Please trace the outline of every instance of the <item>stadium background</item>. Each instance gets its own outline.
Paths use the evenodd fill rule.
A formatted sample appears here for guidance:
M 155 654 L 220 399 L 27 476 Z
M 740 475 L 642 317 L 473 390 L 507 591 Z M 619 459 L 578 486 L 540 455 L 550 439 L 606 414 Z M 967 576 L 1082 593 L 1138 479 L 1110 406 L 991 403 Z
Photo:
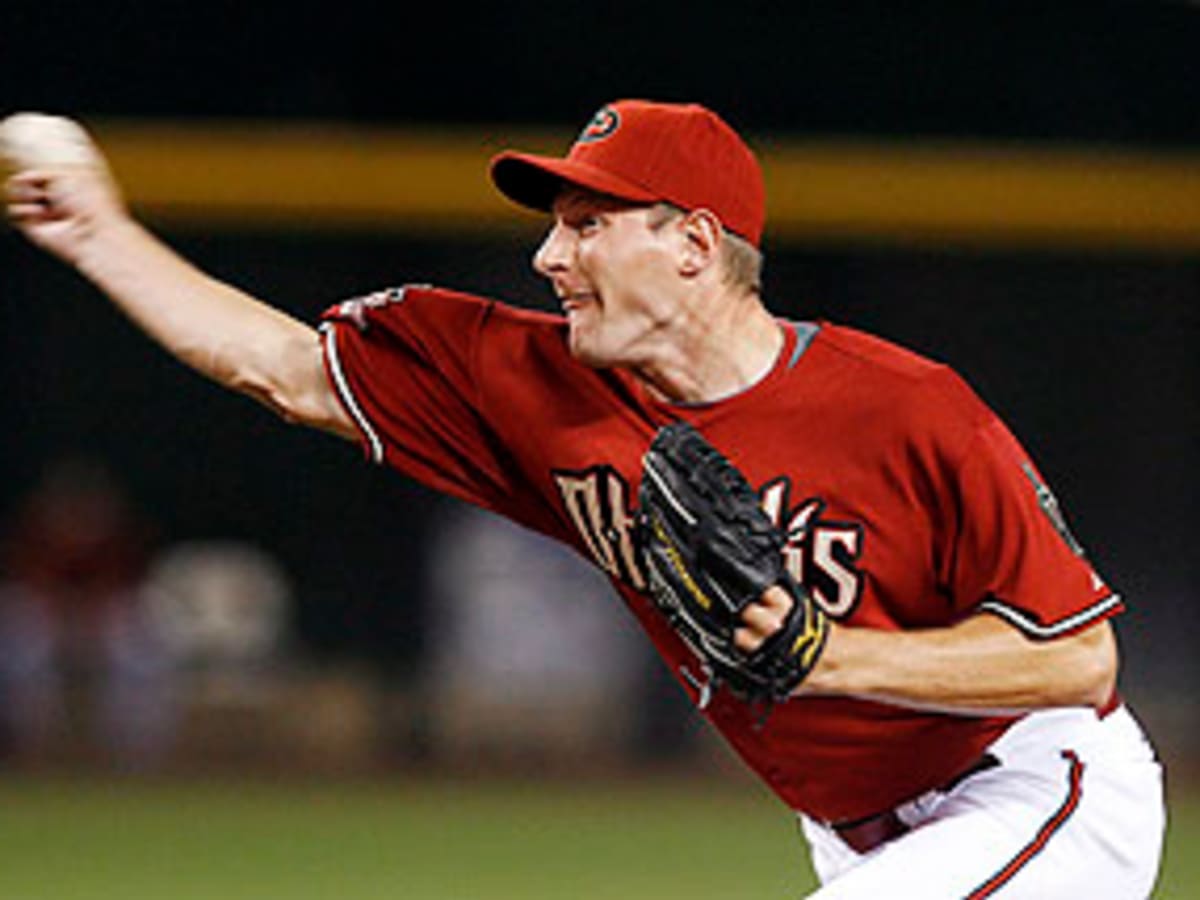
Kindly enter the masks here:
M 619 95 L 701 100 L 726 115 L 762 152 L 772 182 L 766 293 L 781 314 L 827 317 L 878 332 L 954 364 L 1006 418 L 1040 462 L 1084 545 L 1132 607 L 1119 625 L 1126 656 L 1123 683 L 1172 766 L 1173 815 L 1190 827 L 1200 726 L 1196 703 L 1197 587 L 1200 327 L 1200 9 L 1184 2 L 1028 5 L 744 4 L 447 4 L 386 12 L 367 4 L 78 4 L 13 1 L 0 10 L 0 112 L 31 108 L 82 116 L 110 149 L 134 205 L 175 245 L 206 268 L 306 318 L 333 301 L 403 281 L 440 282 L 544 306 L 548 295 L 526 264 L 541 224 L 490 195 L 483 169 L 488 152 L 509 142 L 560 148 L 599 104 Z M 439 806 L 439 783 L 465 808 L 495 788 L 453 793 L 471 761 L 442 761 L 426 739 L 428 662 L 437 639 L 432 546 L 451 504 L 360 462 L 353 448 L 280 426 L 244 400 L 220 394 L 152 348 L 78 280 L 7 232 L 0 233 L 0 374 L 3 378 L 0 513 L 8 520 L 51 459 L 83 453 L 106 463 L 155 526 L 159 545 L 214 538 L 251 542 L 279 562 L 292 584 L 287 671 L 309 692 L 364 710 L 344 740 L 290 755 L 278 735 L 295 735 L 295 717 L 245 726 L 245 740 L 190 730 L 158 769 L 259 780 L 290 768 L 347 785 L 311 803 L 287 789 L 269 801 L 333 821 L 342 803 L 401 835 L 433 830 L 428 819 L 392 820 L 363 800 L 362 778 L 383 779 L 401 811 Z M 689 888 L 660 830 L 740 808 L 736 796 L 758 798 L 746 821 L 779 826 L 778 810 L 703 738 L 655 669 L 641 681 L 635 734 L 616 770 L 638 790 L 595 789 L 630 803 L 613 821 L 639 817 L 651 802 L 673 812 L 654 834 L 662 882 L 619 881 L 641 863 L 610 863 L 611 884 L 588 891 L 721 896 L 719 873 Z M 94 814 L 104 821 L 114 800 L 104 759 L 60 748 L 14 761 L 1 793 L 16 816 L 0 870 L 32 872 L 21 896 L 104 896 L 118 889 L 118 867 L 81 865 L 78 886 L 39 887 L 30 845 Z M 471 868 L 470 853 L 407 883 L 404 871 L 382 870 L 372 885 L 363 852 L 337 848 L 366 896 L 483 896 L 471 883 L 442 894 L 437 874 Z M 211 801 L 221 790 L 185 779 L 161 790 L 197 790 L 179 801 L 143 784 L 119 794 L 152 820 L 131 842 L 162 840 L 158 809 Z M 300 896 L 324 882 L 295 859 L 321 853 L 297 840 L 296 857 L 279 851 L 257 896 Z M 594 857 L 646 848 L 604 843 L 601 813 L 552 777 L 537 796 L 592 817 Z M 584 757 L 506 761 L 507 778 L 539 769 L 598 778 Z M 100 826 L 79 835 L 81 859 L 122 856 Z M 545 858 L 497 853 L 478 863 L 493 874 L 535 869 Z M 777 877 L 760 888 L 785 895 L 795 861 L 764 852 Z M 527 807 L 538 780 L 512 792 L 510 820 L 543 821 Z M 665 774 L 685 773 L 704 789 L 657 794 Z M 213 818 L 234 834 L 254 814 L 222 807 Z M 1187 896 L 1192 875 L 1172 868 L 1162 896 Z M 583 827 L 551 815 L 525 837 Z M 792 853 L 792 833 L 777 827 L 761 845 Z M 571 879 L 570 852 L 553 843 L 545 850 Z M 201 850 L 196 870 L 219 870 L 220 850 Z M 143 853 L 126 864 L 156 885 Z M 59 779 L 79 771 L 89 780 L 64 789 Z M 298 826 L 286 811 L 267 833 Z M 537 895 L 518 874 L 515 895 Z

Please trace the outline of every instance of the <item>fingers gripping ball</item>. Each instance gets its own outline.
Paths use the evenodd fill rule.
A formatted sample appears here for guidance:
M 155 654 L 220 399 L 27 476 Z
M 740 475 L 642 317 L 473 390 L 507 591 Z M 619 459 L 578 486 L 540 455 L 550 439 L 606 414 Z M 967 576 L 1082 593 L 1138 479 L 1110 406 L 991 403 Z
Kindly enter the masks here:
M 11 177 L 5 179 L 4 195 L 7 219 L 33 243 L 72 265 L 80 263 L 91 238 L 103 223 L 115 221 L 126 215 L 120 190 L 100 150 L 81 126 L 70 119 L 36 113 L 19 113 L 0 121 L 0 169 L 11 169 Z
M 104 160 L 88 133 L 76 122 L 67 118 L 37 113 L 16 113 L 0 121 L 0 156 L 7 167 L 16 172 L 38 169 L 71 167 L 106 168 Z
M 782 553 L 785 539 L 762 509 L 755 491 L 737 468 L 690 425 L 678 421 L 659 430 L 644 457 L 639 500 L 639 546 L 654 602 L 708 670 L 711 684 L 724 682 L 748 701 L 773 703 L 786 699 L 816 665 L 828 635 L 828 618 L 786 570 Z M 776 584 L 786 590 L 794 602 L 781 627 L 751 654 L 736 647 L 734 637 L 745 609 Z

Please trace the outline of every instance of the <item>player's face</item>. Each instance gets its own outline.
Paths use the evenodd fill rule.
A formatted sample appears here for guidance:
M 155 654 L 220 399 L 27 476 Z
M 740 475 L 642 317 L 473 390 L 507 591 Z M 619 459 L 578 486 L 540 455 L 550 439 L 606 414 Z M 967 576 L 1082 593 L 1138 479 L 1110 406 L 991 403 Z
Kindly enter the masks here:
M 589 192 L 566 188 L 554 206 L 554 224 L 534 257 L 534 268 L 550 280 L 568 321 L 570 350 L 574 356 L 592 367 L 635 366 L 651 360 L 660 332 L 679 310 L 679 282 L 676 263 L 678 248 L 672 228 L 664 227 L 652 208 L 636 207 Z

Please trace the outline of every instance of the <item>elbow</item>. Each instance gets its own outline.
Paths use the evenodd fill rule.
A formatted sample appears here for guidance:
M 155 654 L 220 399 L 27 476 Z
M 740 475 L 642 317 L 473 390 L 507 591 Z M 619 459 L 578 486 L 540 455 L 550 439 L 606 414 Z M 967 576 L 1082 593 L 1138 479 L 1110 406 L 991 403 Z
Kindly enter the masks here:
M 322 382 L 320 359 L 312 355 L 314 344 L 308 340 L 293 341 L 281 343 L 277 342 L 246 356 L 237 367 L 230 367 L 223 381 L 230 389 L 249 397 L 268 409 L 284 422 L 290 424 L 314 424 L 314 410 L 318 405 L 314 397 L 314 385 Z
M 239 385 L 237 389 L 258 402 L 272 412 L 283 422 L 289 425 L 298 425 L 321 430 L 351 440 L 357 439 L 357 432 L 332 393 L 323 382 L 280 383 L 269 380 L 253 380 Z
M 304 421 L 303 403 L 282 385 L 275 382 L 269 375 L 248 369 L 227 372 L 220 380 L 230 390 L 250 398 L 265 407 L 286 423 L 293 424 Z
M 176 348 L 176 354 L 185 363 L 223 387 L 253 399 L 288 424 L 302 424 L 353 436 L 353 427 L 341 413 L 341 409 L 326 379 L 321 347 L 314 330 L 289 320 L 282 325 L 277 320 L 269 320 L 248 336 L 223 342 L 211 340 L 191 346 Z
M 181 361 L 226 389 L 254 399 L 287 421 L 292 404 L 269 368 L 261 365 L 255 355 L 225 346 L 216 348 L 205 347 L 179 348 L 178 355 Z
M 283 417 L 286 406 L 286 399 L 268 377 L 247 368 L 226 371 L 219 380 L 227 389 L 255 400 Z
M 1117 683 L 1119 668 L 1118 658 L 1115 645 L 1111 648 L 1106 664 L 1101 667 L 1092 681 L 1088 699 L 1088 704 L 1100 710 L 1108 705 L 1117 689 Z
M 1077 678 L 1076 686 L 1077 694 L 1073 699 L 1074 703 L 1100 708 L 1108 704 L 1116 689 L 1119 667 L 1119 656 L 1113 629 L 1109 623 L 1102 622 L 1076 638 L 1080 643 L 1080 656 L 1076 666 Z
M 236 390 L 260 403 L 285 423 L 290 425 L 303 424 L 310 424 L 313 417 L 305 403 L 301 399 L 273 384 L 253 382 L 245 382 L 236 386 Z

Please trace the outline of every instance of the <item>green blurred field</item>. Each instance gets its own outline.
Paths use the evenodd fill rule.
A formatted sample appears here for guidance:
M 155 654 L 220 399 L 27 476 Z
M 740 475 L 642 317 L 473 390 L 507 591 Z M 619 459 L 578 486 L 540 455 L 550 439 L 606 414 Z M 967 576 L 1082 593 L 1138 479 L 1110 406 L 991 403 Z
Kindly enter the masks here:
M 772 799 L 743 784 L 718 781 L 714 786 L 653 780 L 599 782 L 577 787 L 554 783 L 366 782 L 352 785 L 231 781 L 8 780 L 0 783 L 0 897 L 28 900 L 134 900 L 164 898 L 207 900 L 338 898 L 366 900 L 590 898 L 797 898 L 813 883 L 793 822 Z M 1200 801 L 1174 810 L 1165 871 L 1157 898 L 1200 898 Z

